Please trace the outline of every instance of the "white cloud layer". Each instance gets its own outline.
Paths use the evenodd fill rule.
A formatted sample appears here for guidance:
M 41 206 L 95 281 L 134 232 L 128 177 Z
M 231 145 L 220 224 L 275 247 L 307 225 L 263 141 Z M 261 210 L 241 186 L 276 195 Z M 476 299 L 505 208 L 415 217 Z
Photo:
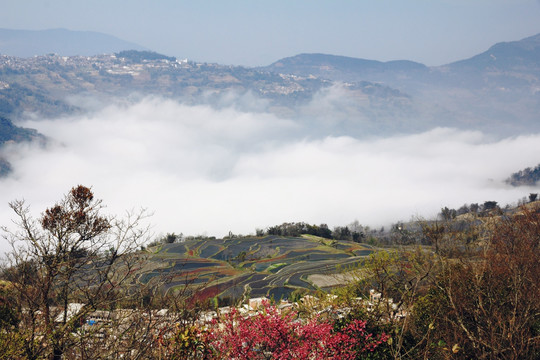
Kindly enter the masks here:
M 45 149 L 33 144 L 13 144 L 3 149 L 2 154 L 13 164 L 14 174 L 0 181 L 0 217 L 2 225 L 8 225 L 13 216 L 7 204 L 11 200 L 25 198 L 36 216 L 59 199 L 73 186 L 79 184 L 92 186 L 97 197 L 103 199 L 109 213 L 121 215 L 125 209 L 146 207 L 155 213 L 151 220 L 156 233 L 174 232 L 189 235 L 203 234 L 221 236 L 229 232 L 247 234 L 255 230 L 287 221 L 305 221 L 311 223 L 326 223 L 330 226 L 345 225 L 356 219 L 363 225 L 378 226 L 417 216 L 432 217 L 444 206 L 458 207 L 465 203 L 495 200 L 502 204 L 513 203 L 537 188 L 510 188 L 502 182 L 513 172 L 539 163 L 540 134 L 493 140 L 481 133 L 438 128 L 420 134 L 361 140 L 349 137 L 302 138 L 302 124 L 267 114 L 244 112 L 228 107 L 217 110 L 207 106 L 187 106 L 168 100 L 149 98 L 132 105 L 113 105 L 85 116 L 25 122 L 23 126 L 35 128 L 53 140 Z M 0 250 L 5 250 L 8 244 L 0 244 Z

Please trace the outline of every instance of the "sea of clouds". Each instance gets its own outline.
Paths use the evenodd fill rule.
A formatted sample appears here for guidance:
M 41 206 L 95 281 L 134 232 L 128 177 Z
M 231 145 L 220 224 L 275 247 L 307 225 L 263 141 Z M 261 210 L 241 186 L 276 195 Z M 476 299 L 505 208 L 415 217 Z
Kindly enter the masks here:
M 231 101 L 219 107 L 206 105 L 187 105 L 176 101 L 150 97 L 133 103 L 111 104 L 82 115 L 52 119 L 25 120 L 17 125 L 34 128 L 50 139 L 45 146 L 35 143 L 9 144 L 0 151 L 13 165 L 13 174 L 0 180 L 0 225 L 8 225 L 14 217 L 7 202 L 24 198 L 36 217 L 62 197 L 71 187 L 80 184 L 92 187 L 97 197 L 103 200 L 107 213 L 122 216 L 125 210 L 147 208 L 154 214 L 150 220 L 156 235 L 171 232 L 193 235 L 225 236 L 230 232 L 244 234 L 285 222 L 327 223 L 330 227 L 346 225 L 357 219 L 361 224 L 376 227 L 417 217 L 432 218 L 445 206 L 459 208 L 462 204 L 493 200 L 503 204 L 513 204 L 539 188 L 511 188 L 503 182 L 512 172 L 539 164 L 540 134 L 495 139 L 481 132 L 439 128 L 415 134 L 357 138 L 314 131 L 309 123 L 281 117 L 262 111 L 241 110 Z M 7 250 L 7 243 L 1 243 L 0 250 Z

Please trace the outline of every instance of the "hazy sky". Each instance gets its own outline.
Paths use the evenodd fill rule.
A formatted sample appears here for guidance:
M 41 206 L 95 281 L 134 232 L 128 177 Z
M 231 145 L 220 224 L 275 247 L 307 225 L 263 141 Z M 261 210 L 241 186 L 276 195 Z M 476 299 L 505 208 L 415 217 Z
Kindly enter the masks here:
M 62 28 L 103 32 L 169 55 L 200 61 L 252 66 L 267 65 L 281 58 L 307 52 L 318 52 L 380 60 L 408 59 L 431 65 L 440 65 L 473 56 L 497 42 L 518 40 L 540 32 L 540 2 L 536 0 L 278 0 L 265 1 L 245 0 L 157 0 L 92 0 L 84 1 L 62 0 L 1 0 L 0 27 L 18 29 L 39 29 Z

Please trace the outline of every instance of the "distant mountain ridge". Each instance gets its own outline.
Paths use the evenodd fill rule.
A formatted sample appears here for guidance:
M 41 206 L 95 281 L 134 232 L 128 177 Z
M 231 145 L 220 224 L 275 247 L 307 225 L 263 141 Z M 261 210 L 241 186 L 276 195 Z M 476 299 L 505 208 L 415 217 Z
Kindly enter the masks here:
M 326 54 L 316 53 L 312 54 L 301 54 L 294 56 L 281 59 L 268 66 L 258 68 L 259 70 L 273 72 L 298 75 L 299 76 L 314 76 L 336 81 L 348 82 L 369 81 L 382 81 L 387 82 L 396 77 L 420 77 L 429 72 L 429 68 L 423 64 L 407 60 L 399 60 L 384 62 L 373 60 Z
M 69 46 L 99 40 L 100 48 L 85 48 L 85 54 L 97 53 L 102 55 L 67 56 L 66 50 L 52 56 L 50 46 L 45 56 L 20 57 L 0 54 L 0 115 L 12 120 L 26 112 L 52 117 L 78 110 L 65 99 L 82 94 L 103 99 L 128 98 L 130 94 L 166 96 L 191 104 L 206 102 L 222 106 L 219 96 L 230 91 L 238 95 L 251 94 L 266 100 L 265 110 L 283 116 L 300 119 L 323 134 L 358 136 L 424 131 L 436 127 L 450 127 L 483 131 L 505 136 L 540 131 L 540 34 L 517 41 L 497 43 L 484 52 L 468 59 L 433 68 L 409 60 L 379 61 L 324 54 L 302 54 L 282 59 L 266 67 L 253 68 L 193 62 L 151 52 L 132 49 L 138 46 L 102 34 L 58 29 L 38 32 L 0 29 L 0 50 L 7 45 L 5 39 L 16 35 L 26 39 L 58 32 Z M 324 112 L 313 112 L 309 105 L 330 93 L 336 95 Z M 116 48 L 105 51 L 103 38 L 115 40 Z M 332 119 L 325 118 L 331 111 Z
M 427 70 L 427 66 L 420 63 L 407 60 L 399 60 L 384 62 L 366 59 L 318 53 L 308 54 L 305 53 L 294 56 L 281 59 L 266 67 L 260 68 L 270 71 L 279 72 L 283 70 L 292 71 L 303 72 L 303 75 L 315 74 L 327 71 L 359 72 L 363 73 L 389 71 L 408 71 Z M 310 69 L 312 72 L 308 73 Z
M 413 102 L 421 112 L 421 116 L 416 116 L 415 124 L 423 121 L 431 126 L 445 126 L 474 129 L 506 135 L 540 130 L 540 33 L 517 41 L 497 43 L 484 52 L 470 58 L 439 66 L 429 67 L 422 64 L 404 60 L 384 62 L 324 54 L 302 54 L 281 59 L 258 70 L 307 77 L 312 76 L 330 81 L 353 83 L 365 81 L 396 89 L 411 96 Z
M 487 83 L 493 87 L 503 87 L 518 83 L 522 85 L 526 82 L 534 86 L 540 84 L 540 34 L 517 41 L 497 43 L 484 52 L 470 58 L 451 63 L 443 66 L 429 67 L 423 64 L 406 60 L 400 60 L 384 62 L 373 60 L 317 53 L 309 54 L 302 54 L 281 59 L 267 66 L 259 68 L 260 70 L 302 76 L 314 76 L 336 81 L 362 81 L 382 82 L 389 86 L 399 88 L 403 87 L 407 89 L 421 85 L 439 85 L 443 84 L 463 86 L 482 87 Z
M 449 68 L 471 68 L 495 69 L 506 70 L 524 67 L 528 67 L 531 70 L 540 70 L 540 34 L 539 34 L 517 41 L 497 43 L 484 52 L 468 59 L 458 61 L 447 65 Z
M 97 32 L 87 31 L 73 31 L 65 29 L 33 30 L 24 30 L 0 29 L 0 54 L 21 57 L 29 57 L 54 53 L 64 56 L 89 56 L 101 54 L 118 52 L 124 50 L 149 50 L 135 43 L 122 40 L 113 36 Z

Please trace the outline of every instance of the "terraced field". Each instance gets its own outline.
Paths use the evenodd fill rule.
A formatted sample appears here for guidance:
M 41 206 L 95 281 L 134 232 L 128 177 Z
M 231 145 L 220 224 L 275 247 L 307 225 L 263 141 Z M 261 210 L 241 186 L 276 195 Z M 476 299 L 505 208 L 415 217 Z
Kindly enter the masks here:
M 201 296 L 212 297 L 216 296 L 222 299 L 236 300 L 246 295 L 253 297 L 262 296 L 272 297 L 276 299 L 289 297 L 295 290 L 312 291 L 320 289 L 327 290 L 351 281 L 352 277 L 342 273 L 344 269 L 360 266 L 366 257 L 378 250 L 368 245 L 344 241 L 338 241 L 309 236 L 295 238 L 291 237 L 265 236 L 260 237 L 234 238 L 186 241 L 178 244 L 165 244 L 149 249 L 151 252 L 149 265 L 145 266 L 137 280 L 142 283 L 159 280 L 164 281 L 163 290 L 170 291 L 189 284 L 197 284 Z

